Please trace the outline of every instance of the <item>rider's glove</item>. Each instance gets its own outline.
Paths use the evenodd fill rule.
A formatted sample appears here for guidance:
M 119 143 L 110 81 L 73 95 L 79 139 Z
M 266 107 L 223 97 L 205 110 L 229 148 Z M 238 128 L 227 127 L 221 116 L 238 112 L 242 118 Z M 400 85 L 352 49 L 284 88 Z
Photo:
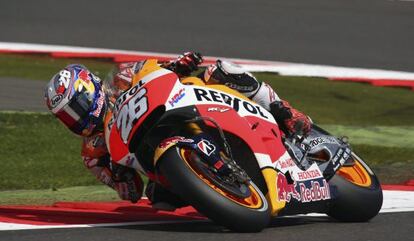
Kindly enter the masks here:
M 196 52 L 187 52 L 182 55 L 180 55 L 177 59 L 172 61 L 168 64 L 167 63 L 167 68 L 178 74 L 181 77 L 189 76 L 192 72 L 198 70 L 198 65 L 199 65 L 203 62 L 203 58 L 201 54 Z
M 115 188 L 117 192 L 119 197 L 123 200 L 128 200 L 134 203 L 141 199 L 142 195 L 143 186 L 141 181 L 140 178 L 136 178 L 132 183 L 134 183 L 132 185 L 126 182 L 114 182 L 114 188 Z M 130 190 L 132 189 L 133 191 Z
M 119 165 L 113 164 L 112 170 L 113 174 L 114 187 L 118 193 L 119 197 L 124 200 L 128 200 L 132 202 L 132 203 L 136 203 L 142 196 L 143 190 L 143 183 L 141 178 L 134 169 Z
M 289 136 L 296 135 L 304 135 L 304 136 L 308 135 L 311 129 L 311 121 L 306 115 L 290 106 L 289 102 L 281 100 L 283 101 L 276 101 L 270 104 L 271 112 L 275 118 L 281 129 L 285 134 Z

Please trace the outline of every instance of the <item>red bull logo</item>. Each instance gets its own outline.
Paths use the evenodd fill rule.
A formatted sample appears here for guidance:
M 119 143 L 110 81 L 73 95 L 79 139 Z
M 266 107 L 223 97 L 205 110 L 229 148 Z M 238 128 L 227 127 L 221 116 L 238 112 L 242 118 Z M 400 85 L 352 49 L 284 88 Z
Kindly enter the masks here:
M 301 195 L 301 202 L 308 202 L 326 200 L 331 198 L 330 193 L 329 184 L 325 181 L 327 180 L 323 180 L 323 185 L 316 181 L 311 181 L 311 188 L 307 188 L 303 183 L 299 183 Z
M 278 173 L 277 181 L 278 193 L 279 201 L 283 201 L 290 202 L 291 200 L 291 198 L 295 198 L 296 200 L 300 201 L 300 195 L 295 188 L 296 184 L 297 183 L 291 184 L 289 184 L 284 174 L 280 173 Z
M 330 199 L 331 197 L 329 185 L 325 179 L 323 182 L 321 185 L 319 181 L 310 181 L 310 187 L 308 187 L 302 182 L 299 183 L 295 182 L 293 184 L 289 184 L 284 174 L 278 173 L 277 183 L 278 191 L 278 195 L 279 201 L 283 201 L 290 202 L 293 198 L 303 203 Z
M 89 71 L 83 70 L 78 74 L 78 76 L 79 78 L 84 80 L 85 82 L 90 83 L 88 82 L 92 79 L 91 78 L 89 75 Z

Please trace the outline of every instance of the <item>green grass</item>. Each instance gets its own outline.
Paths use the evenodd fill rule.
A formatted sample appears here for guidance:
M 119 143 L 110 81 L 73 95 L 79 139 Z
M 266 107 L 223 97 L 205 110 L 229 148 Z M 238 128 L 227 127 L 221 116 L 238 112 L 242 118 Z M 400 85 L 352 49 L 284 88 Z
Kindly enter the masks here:
M 338 125 L 363 126 L 413 126 L 414 120 L 414 92 L 408 89 L 403 88 L 377 87 L 362 83 L 336 82 L 321 78 L 295 77 L 278 76 L 273 74 L 264 73 L 260 73 L 255 75 L 261 80 L 270 83 L 282 99 L 286 99 L 295 107 L 311 116 L 315 123 Z
M 356 145 L 352 145 L 353 150 L 361 157 L 365 160 L 374 171 L 382 183 L 387 184 L 398 184 L 408 180 L 414 178 L 414 148 L 404 148 L 392 147 L 376 146 L 360 144 Z
M 25 189 L 39 189 L 56 188 L 83 185 L 94 185 L 99 184 L 95 179 L 83 165 L 80 155 L 81 140 L 66 129 L 51 114 L 28 114 L 2 113 L 0 116 L 0 158 L 2 165 L 0 184 L 0 190 Z
M 396 88 L 374 87 L 366 84 L 335 82 L 320 78 L 285 77 L 267 73 L 257 73 L 257 78 L 273 86 L 281 98 L 286 99 L 294 106 L 311 116 L 314 121 L 334 134 L 349 136 L 355 151 L 359 154 L 372 166 L 382 181 L 389 183 L 398 183 L 414 176 L 414 93 L 408 89 Z M 49 203 L 55 200 L 68 200 L 72 198 L 78 200 L 97 199 L 102 198 L 111 200 L 117 196 L 113 191 L 102 185 L 103 190 L 110 193 L 101 196 L 92 191 L 97 187 L 87 187 L 71 188 L 75 186 L 100 185 L 84 166 L 80 157 L 80 139 L 69 132 L 51 114 L 0 112 L 0 162 L 2 166 L 0 177 L 0 203 Z M 0 55 L 0 76 L 16 77 L 49 81 L 52 75 L 69 63 L 83 63 L 102 78 L 113 68 L 113 64 L 103 61 L 71 59 L 54 59 L 44 56 Z M 38 189 L 32 192 L 25 189 Z
M 52 77 L 55 74 L 69 64 L 78 63 L 85 65 L 97 75 L 103 78 L 114 69 L 114 64 L 106 60 L 76 59 L 59 59 L 51 58 L 46 55 L 30 55 L 30 56 L 11 54 L 0 54 L 0 76 L 7 77 L 16 77 L 37 80 L 49 81 Z
M 82 186 L 54 189 L 27 190 L 23 190 L 5 191 L 0 192 L 0 205 L 16 205 L 25 204 L 36 205 L 40 204 L 45 205 L 49 205 L 59 201 L 88 201 L 92 200 L 97 201 L 119 201 L 119 198 L 115 191 L 103 185 L 98 185 L 94 186 Z
M 391 147 L 410 148 L 414 149 L 414 126 L 354 126 L 332 125 L 327 125 L 323 124 L 322 127 L 335 135 L 340 136 L 345 136 L 349 137 L 351 143 L 356 144 L 363 144 L 372 146 L 385 147 Z

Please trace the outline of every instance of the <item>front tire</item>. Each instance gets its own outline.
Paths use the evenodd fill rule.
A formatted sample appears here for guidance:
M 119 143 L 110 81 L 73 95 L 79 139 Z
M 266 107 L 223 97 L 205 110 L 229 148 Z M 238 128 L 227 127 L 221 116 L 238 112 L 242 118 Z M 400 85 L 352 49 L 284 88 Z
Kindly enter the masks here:
M 383 199 L 382 190 L 379 182 L 376 176 L 363 160 L 354 153 L 352 153 L 355 163 L 353 166 L 346 167 L 346 166 L 340 168 L 337 173 L 329 182 L 330 185 L 336 187 L 337 195 L 332 201 L 329 210 L 327 214 L 332 217 L 340 221 L 349 222 L 362 222 L 370 220 L 378 214 L 381 208 Z
M 252 181 L 248 187 L 251 192 L 251 196 L 245 199 L 238 198 L 230 194 L 210 181 L 208 175 L 204 175 L 191 165 L 193 161 L 186 153 L 193 150 L 177 147 L 172 147 L 164 153 L 158 162 L 158 165 L 161 172 L 167 179 L 171 186 L 170 189 L 181 198 L 189 203 L 200 212 L 215 222 L 220 224 L 234 231 L 243 232 L 258 232 L 267 226 L 270 221 L 270 209 L 266 199 L 257 186 Z

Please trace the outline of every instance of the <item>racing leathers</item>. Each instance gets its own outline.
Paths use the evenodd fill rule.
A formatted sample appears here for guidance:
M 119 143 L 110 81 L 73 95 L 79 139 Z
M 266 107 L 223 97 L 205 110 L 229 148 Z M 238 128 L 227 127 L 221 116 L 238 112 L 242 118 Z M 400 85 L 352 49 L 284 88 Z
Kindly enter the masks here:
M 254 76 L 249 73 L 244 71 L 241 67 L 229 62 L 219 60 L 214 64 L 208 67 L 197 76 L 209 84 L 223 84 L 233 89 L 238 91 L 273 113 L 276 113 L 275 118 L 283 131 L 287 134 L 295 131 L 295 125 L 298 121 L 302 123 L 301 127 L 306 134 L 310 127 L 309 120 L 305 115 L 294 109 L 286 102 L 281 100 L 272 88 L 267 84 L 258 82 Z M 134 173 L 128 183 L 123 176 L 116 172 L 117 166 L 111 162 L 110 155 L 106 146 L 103 132 L 89 137 L 84 137 L 82 147 L 82 156 L 85 166 L 95 175 L 98 180 L 116 190 L 121 199 L 135 202 L 140 199 L 143 193 L 143 183 L 141 177 Z M 133 84 L 134 77 L 139 71 L 144 62 L 133 62 L 120 64 L 117 72 L 115 73 L 112 81 L 106 85 L 105 91 L 114 99 L 119 96 L 122 92 L 129 89 Z M 181 78 L 185 78 L 198 69 L 198 65 L 202 64 L 202 58 L 200 54 L 189 52 L 180 56 L 175 60 L 164 63 L 158 63 L 162 67 L 168 69 L 174 72 Z M 163 193 L 154 194 L 154 190 L 147 190 L 147 196 L 153 201 L 150 196 L 163 195 Z
M 251 73 L 247 72 L 241 67 L 231 62 L 219 60 L 217 60 L 215 64 L 210 66 L 202 73 L 198 76 L 208 84 L 210 82 L 226 85 L 232 89 L 236 90 L 257 103 L 272 113 L 280 128 L 286 135 L 300 134 L 305 135 L 310 131 L 310 120 L 307 116 L 290 106 L 288 102 L 280 99 L 276 92 L 272 88 L 271 86 L 264 82 L 259 82 Z

